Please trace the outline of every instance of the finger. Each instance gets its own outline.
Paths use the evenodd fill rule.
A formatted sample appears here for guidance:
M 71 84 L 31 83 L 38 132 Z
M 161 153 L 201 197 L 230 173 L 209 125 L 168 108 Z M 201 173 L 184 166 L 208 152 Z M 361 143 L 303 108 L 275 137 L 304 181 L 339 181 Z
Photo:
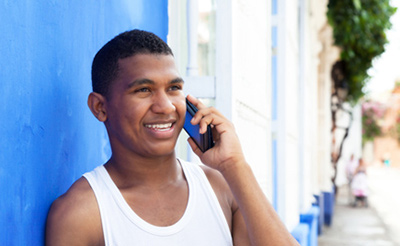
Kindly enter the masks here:
M 191 137 L 187 139 L 188 142 L 192 150 L 196 155 L 200 157 L 203 153 L 200 148 L 199 148 Z
M 213 125 L 211 129 L 212 131 L 212 133 L 213 139 L 216 143 L 217 142 L 220 140 L 220 135 L 217 130 Z
M 213 117 L 217 117 L 221 119 L 226 119 L 220 112 L 213 107 L 207 107 L 209 108 L 205 108 L 198 110 L 191 121 L 192 124 L 195 125 L 200 123 L 204 118 L 209 116 L 212 115 Z M 210 124 L 210 122 L 207 123 Z
M 225 128 L 221 127 L 229 122 L 224 119 L 226 118 L 221 117 L 218 115 L 212 114 L 208 114 L 201 119 L 199 123 L 200 129 L 200 133 L 204 134 L 206 132 L 207 128 L 209 125 L 216 129 L 214 130 L 220 131 Z
M 214 117 L 212 115 L 208 115 L 204 117 L 203 117 L 199 123 L 200 129 L 200 133 L 202 134 L 206 133 L 208 126 L 211 125 L 214 120 Z
M 206 106 L 198 99 L 190 94 L 189 95 L 188 93 L 187 98 L 195 107 L 196 105 L 196 108 L 200 110 L 201 109 L 206 108 Z

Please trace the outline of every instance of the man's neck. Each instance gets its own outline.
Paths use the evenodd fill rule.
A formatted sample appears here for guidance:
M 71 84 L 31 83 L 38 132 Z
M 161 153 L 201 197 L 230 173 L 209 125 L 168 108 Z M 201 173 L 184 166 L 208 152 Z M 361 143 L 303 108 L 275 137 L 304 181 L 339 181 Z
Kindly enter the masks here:
M 161 157 L 154 157 L 150 158 L 137 156 L 133 158 L 121 157 L 113 155 L 105 165 L 105 167 L 116 185 L 119 189 L 130 188 L 136 186 L 146 186 L 150 188 L 158 188 L 171 183 L 181 178 L 182 178 L 182 171 L 174 152 L 170 155 Z

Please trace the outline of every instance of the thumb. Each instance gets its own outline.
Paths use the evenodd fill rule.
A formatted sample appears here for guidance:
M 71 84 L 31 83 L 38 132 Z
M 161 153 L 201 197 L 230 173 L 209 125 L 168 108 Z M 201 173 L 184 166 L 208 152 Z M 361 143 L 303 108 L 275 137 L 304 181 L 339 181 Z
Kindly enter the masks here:
M 201 155 L 203 155 L 203 153 L 200 148 L 199 148 L 191 137 L 189 137 L 188 140 L 187 140 L 192 150 L 197 156 L 201 158 Z

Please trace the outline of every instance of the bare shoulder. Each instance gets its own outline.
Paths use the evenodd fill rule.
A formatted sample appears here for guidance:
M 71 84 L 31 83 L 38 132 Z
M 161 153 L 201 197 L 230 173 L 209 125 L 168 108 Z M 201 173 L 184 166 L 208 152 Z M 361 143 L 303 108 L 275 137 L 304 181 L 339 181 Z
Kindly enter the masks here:
M 232 229 L 232 223 L 233 215 L 238 208 L 238 206 L 236 202 L 228 184 L 222 174 L 218 171 L 207 166 L 201 165 L 201 166 L 215 193 L 229 225 L 230 229 Z
M 53 202 L 48 215 L 46 229 L 46 245 L 100 245 L 104 241 L 102 231 L 100 214 L 95 195 L 86 179 L 82 177 L 73 184 L 68 191 Z
M 221 193 L 219 192 L 226 193 L 231 193 L 228 185 L 224 178 L 220 172 L 207 166 L 203 165 L 200 166 L 206 175 L 206 176 L 213 188 L 215 192 Z
M 228 184 L 225 180 L 221 173 L 213 169 L 206 166 L 202 167 L 204 171 L 217 196 L 226 218 L 232 234 L 234 245 L 250 245 L 249 239 L 245 222 L 241 212 Z
M 229 202 L 229 204 L 233 211 L 237 209 L 237 205 L 233 195 L 229 186 L 222 174 L 218 171 L 214 169 L 204 165 L 200 165 L 203 170 L 213 189 L 219 199 L 219 200 L 223 199 Z

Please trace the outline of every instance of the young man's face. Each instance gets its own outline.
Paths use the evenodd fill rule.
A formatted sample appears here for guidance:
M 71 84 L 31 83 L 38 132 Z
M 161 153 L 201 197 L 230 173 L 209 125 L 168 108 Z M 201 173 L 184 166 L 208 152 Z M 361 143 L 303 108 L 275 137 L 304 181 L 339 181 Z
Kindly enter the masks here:
M 107 119 L 105 122 L 107 128 L 114 153 L 117 151 L 126 151 L 137 154 L 141 156 L 152 157 L 168 155 L 173 153 L 176 142 L 184 123 L 186 108 L 185 97 L 183 91 L 183 81 L 180 77 L 172 55 L 165 55 L 139 54 L 123 59 L 119 60 L 119 68 L 118 75 L 111 86 L 108 100 L 106 101 Z

